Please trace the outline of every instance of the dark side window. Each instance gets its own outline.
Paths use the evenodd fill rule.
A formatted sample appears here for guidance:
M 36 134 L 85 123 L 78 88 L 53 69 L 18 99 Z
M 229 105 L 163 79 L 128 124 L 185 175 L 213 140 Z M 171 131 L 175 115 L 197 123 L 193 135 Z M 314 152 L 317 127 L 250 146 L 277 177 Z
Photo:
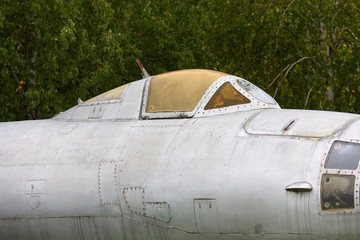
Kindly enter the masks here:
M 327 174 L 323 174 L 321 182 L 321 197 L 322 209 L 325 210 L 349 209 L 354 209 L 354 190 L 355 176 L 351 175 L 343 175 Z
M 325 164 L 325 168 L 336 169 L 348 169 L 353 170 L 357 169 L 360 157 L 360 144 L 340 141 L 335 141 L 332 145 L 327 159 Z
M 334 141 L 329 151 L 324 167 L 325 167 L 326 173 L 322 175 L 321 182 L 321 206 L 322 210 L 338 210 L 355 209 L 355 185 L 356 177 L 353 173 L 357 171 L 346 171 L 349 170 L 354 170 L 358 168 L 360 157 L 360 144 L 356 143 L 340 141 Z

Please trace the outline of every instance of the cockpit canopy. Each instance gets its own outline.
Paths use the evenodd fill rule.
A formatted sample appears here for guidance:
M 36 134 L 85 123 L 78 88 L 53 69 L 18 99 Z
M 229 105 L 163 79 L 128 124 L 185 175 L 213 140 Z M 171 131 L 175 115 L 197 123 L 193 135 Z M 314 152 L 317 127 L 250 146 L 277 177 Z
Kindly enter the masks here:
M 150 113 L 163 112 L 185 112 L 192 111 L 196 106 L 206 91 L 214 82 L 216 80 L 227 74 L 209 70 L 183 70 L 181 71 L 176 71 L 157 75 L 152 78 L 149 85 L 146 108 L 146 112 Z
M 266 108 L 280 108 L 274 99 L 262 90 L 251 83 L 241 78 L 224 73 L 210 70 L 205 70 L 194 69 L 190 70 L 181 70 L 157 75 L 127 84 L 111 90 L 88 100 L 84 103 L 80 102 L 71 113 L 65 114 L 67 119 L 82 119 L 86 118 L 91 119 L 151 119 L 210 116 L 247 110 Z M 84 108 L 89 107 L 89 114 Z

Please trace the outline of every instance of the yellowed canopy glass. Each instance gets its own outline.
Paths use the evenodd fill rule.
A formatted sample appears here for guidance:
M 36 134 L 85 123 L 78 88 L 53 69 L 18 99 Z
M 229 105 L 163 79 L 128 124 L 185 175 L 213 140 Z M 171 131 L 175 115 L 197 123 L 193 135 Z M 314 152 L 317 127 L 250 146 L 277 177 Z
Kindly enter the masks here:
M 228 82 L 226 82 L 218 89 L 210 100 L 207 104 L 204 109 L 207 110 L 217 108 L 227 107 L 230 106 L 243 104 L 250 103 L 250 100 L 248 99 L 240 93 Z
M 90 102 L 103 100 L 114 99 L 119 99 L 125 88 L 128 84 L 126 84 L 119 87 L 108 91 L 90 99 L 85 102 Z
M 192 111 L 211 84 L 217 79 L 228 74 L 210 70 L 181 70 L 157 75 L 152 78 L 150 83 L 147 103 L 146 112 L 181 112 Z

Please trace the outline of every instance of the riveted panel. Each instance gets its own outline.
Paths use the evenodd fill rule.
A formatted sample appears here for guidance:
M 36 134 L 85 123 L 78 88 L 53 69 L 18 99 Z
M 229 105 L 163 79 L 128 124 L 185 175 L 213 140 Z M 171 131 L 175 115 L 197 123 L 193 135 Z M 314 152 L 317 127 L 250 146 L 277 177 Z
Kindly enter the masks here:
M 156 219 L 160 221 L 166 222 L 170 222 L 171 218 L 170 207 L 169 203 L 165 202 L 147 202 L 145 203 L 146 209 L 146 216 L 152 218 Z
M 128 86 L 125 90 L 122 97 L 122 103 L 119 107 L 119 109 L 117 113 L 117 119 L 138 119 L 140 114 L 141 104 L 143 92 L 144 88 L 145 80 L 139 80 L 141 81 L 136 81 L 128 84 Z
M 104 104 L 101 104 L 93 106 L 89 116 L 88 118 L 91 119 L 98 119 L 102 117 L 104 112 L 104 110 L 106 105 Z
M 194 199 L 194 208 L 196 221 L 197 229 L 199 233 L 219 233 L 219 228 L 217 214 L 216 203 L 216 199 Z
M 342 129 L 350 122 L 355 119 L 355 115 L 340 113 L 333 113 L 330 115 L 325 115 L 320 111 L 285 110 L 265 110 L 256 115 L 246 123 L 245 129 L 247 133 L 255 135 L 267 135 L 290 136 L 309 137 L 320 138 L 329 136 Z
M 98 240 L 99 238 L 99 236 L 96 225 L 95 224 L 95 217 L 91 217 L 89 216 L 87 217 L 72 217 L 72 222 L 74 226 L 75 227 L 74 232 L 77 236 L 81 236 L 80 240 L 81 239 Z
M 99 171 L 98 175 L 99 181 L 99 187 L 100 203 L 103 205 L 112 205 L 119 204 L 119 202 L 116 190 L 117 188 L 117 166 L 116 162 L 112 161 L 107 161 L 109 162 L 101 161 L 99 167 Z
M 123 195 L 125 199 L 127 205 L 130 211 L 138 214 L 145 215 L 146 206 L 145 205 L 145 199 L 144 195 L 145 191 L 144 188 L 140 187 L 125 187 L 123 190 Z

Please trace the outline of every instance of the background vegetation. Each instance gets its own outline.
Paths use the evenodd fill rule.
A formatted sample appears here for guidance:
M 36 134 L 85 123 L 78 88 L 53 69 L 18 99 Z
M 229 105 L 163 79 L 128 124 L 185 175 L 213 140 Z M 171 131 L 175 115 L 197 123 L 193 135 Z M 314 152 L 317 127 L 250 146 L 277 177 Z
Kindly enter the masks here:
M 217 70 L 240 76 L 256 84 L 275 98 L 283 108 L 318 109 L 360 113 L 360 2 L 356 0 L 304 0 L 264 1 L 244 0 L 240 1 L 220 0 L 160 0 L 154 1 L 136 0 L 128 1 L 106 0 L 0 0 L 0 121 L 47 118 L 76 104 L 77 98 L 86 99 L 125 83 L 142 78 L 134 60 L 138 57 L 152 75 L 173 70 L 191 68 L 201 68 Z

